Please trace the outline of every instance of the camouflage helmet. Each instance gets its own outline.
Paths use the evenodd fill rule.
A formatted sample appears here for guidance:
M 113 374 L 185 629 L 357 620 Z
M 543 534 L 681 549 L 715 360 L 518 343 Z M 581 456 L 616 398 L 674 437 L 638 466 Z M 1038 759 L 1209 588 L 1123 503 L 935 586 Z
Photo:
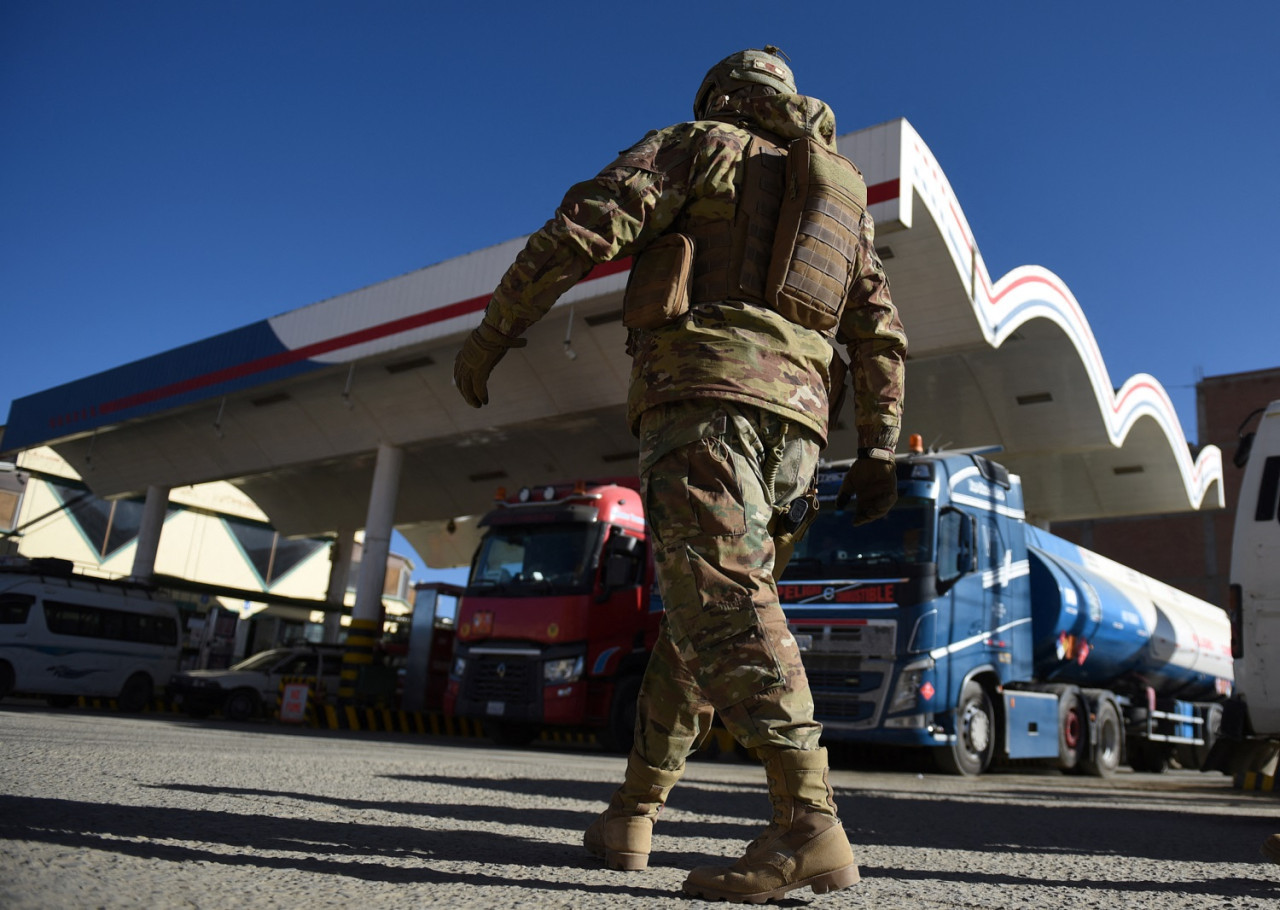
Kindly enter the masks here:
M 750 85 L 763 85 L 785 94 L 793 94 L 797 90 L 792 72 L 776 46 L 767 45 L 762 49 L 747 49 L 728 56 L 709 70 L 697 92 L 693 107 L 695 117 L 701 118 L 706 116 L 712 98 L 719 95 L 725 95 Z

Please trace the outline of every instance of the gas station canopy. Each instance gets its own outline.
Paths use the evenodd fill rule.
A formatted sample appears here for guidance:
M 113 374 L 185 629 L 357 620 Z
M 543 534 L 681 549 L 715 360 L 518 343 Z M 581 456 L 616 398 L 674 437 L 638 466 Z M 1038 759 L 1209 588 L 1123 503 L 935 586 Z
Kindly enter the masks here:
M 71 464 L 99 497 L 226 479 L 240 486 L 287 536 L 359 529 L 365 521 L 377 448 L 394 445 L 404 453 L 394 520 L 428 565 L 439 568 L 468 562 L 475 516 L 485 511 L 498 488 L 635 474 L 637 448 L 623 418 L 629 367 L 620 307 L 629 261 L 600 266 L 528 332 L 529 346 L 509 352 L 490 381 L 490 405 L 478 411 L 467 406 L 452 386 L 452 360 L 463 338 L 479 321 L 490 292 L 524 243 L 520 238 L 17 400 L 0 443 L 7 453 L 49 444 Z M 905 432 L 939 448 L 1001 445 L 997 459 L 1022 476 L 1029 517 L 1036 522 L 1183 511 L 1223 506 L 1221 455 L 1210 445 L 1193 457 L 1168 395 L 1157 380 L 1142 373 L 1114 386 L 1081 306 L 1060 278 L 1043 268 L 1025 265 L 993 281 L 947 179 L 928 148 L 906 120 L 896 120 L 840 137 L 840 149 L 864 170 L 882 258 L 909 338 Z M 848 413 L 824 453 L 831 459 L 851 457 L 857 445 Z

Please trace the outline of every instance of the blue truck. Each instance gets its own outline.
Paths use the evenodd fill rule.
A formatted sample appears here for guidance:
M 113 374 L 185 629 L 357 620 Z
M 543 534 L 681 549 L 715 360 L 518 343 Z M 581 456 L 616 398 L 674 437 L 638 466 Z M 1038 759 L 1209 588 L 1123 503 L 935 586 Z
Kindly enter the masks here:
M 848 462 L 824 465 L 819 474 L 819 511 L 778 583 L 780 598 L 804 658 L 825 740 L 931 749 L 941 770 L 964 775 L 981 775 L 993 762 L 1025 760 L 1107 777 L 1124 762 L 1136 770 L 1163 771 L 1170 763 L 1199 768 L 1210 750 L 1232 682 L 1231 632 L 1223 610 L 1064 540 L 1027 522 L 1020 480 L 980 449 L 898 455 L 899 501 L 884 519 L 857 527 L 833 503 Z

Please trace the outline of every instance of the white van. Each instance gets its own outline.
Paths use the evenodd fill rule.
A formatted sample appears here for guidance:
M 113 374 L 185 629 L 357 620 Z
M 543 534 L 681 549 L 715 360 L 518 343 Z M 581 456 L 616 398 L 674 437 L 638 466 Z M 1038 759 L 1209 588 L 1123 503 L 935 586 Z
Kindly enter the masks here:
M 1280 737 L 1280 401 L 1273 401 L 1264 411 L 1249 446 L 1235 522 L 1230 571 L 1230 613 L 1232 617 L 1236 691 L 1245 706 L 1250 732 L 1258 736 Z
M 174 604 L 137 585 L 73 575 L 66 560 L 29 560 L 9 557 L 0 562 L 0 699 L 12 692 L 47 697 L 52 705 L 66 705 L 79 696 L 114 698 L 121 711 L 142 711 L 168 682 L 178 666 L 181 648 L 178 611 Z

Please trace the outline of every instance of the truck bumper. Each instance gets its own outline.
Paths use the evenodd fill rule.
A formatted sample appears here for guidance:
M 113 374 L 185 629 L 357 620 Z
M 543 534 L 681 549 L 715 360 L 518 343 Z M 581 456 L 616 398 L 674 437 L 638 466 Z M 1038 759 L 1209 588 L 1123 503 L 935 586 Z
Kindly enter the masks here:
M 901 747 L 937 747 L 947 745 L 954 737 L 935 721 L 934 715 L 917 715 L 912 720 L 914 725 L 891 728 L 882 727 L 870 728 L 836 720 L 828 720 L 819 716 L 817 720 L 823 725 L 822 739 L 827 741 Z

